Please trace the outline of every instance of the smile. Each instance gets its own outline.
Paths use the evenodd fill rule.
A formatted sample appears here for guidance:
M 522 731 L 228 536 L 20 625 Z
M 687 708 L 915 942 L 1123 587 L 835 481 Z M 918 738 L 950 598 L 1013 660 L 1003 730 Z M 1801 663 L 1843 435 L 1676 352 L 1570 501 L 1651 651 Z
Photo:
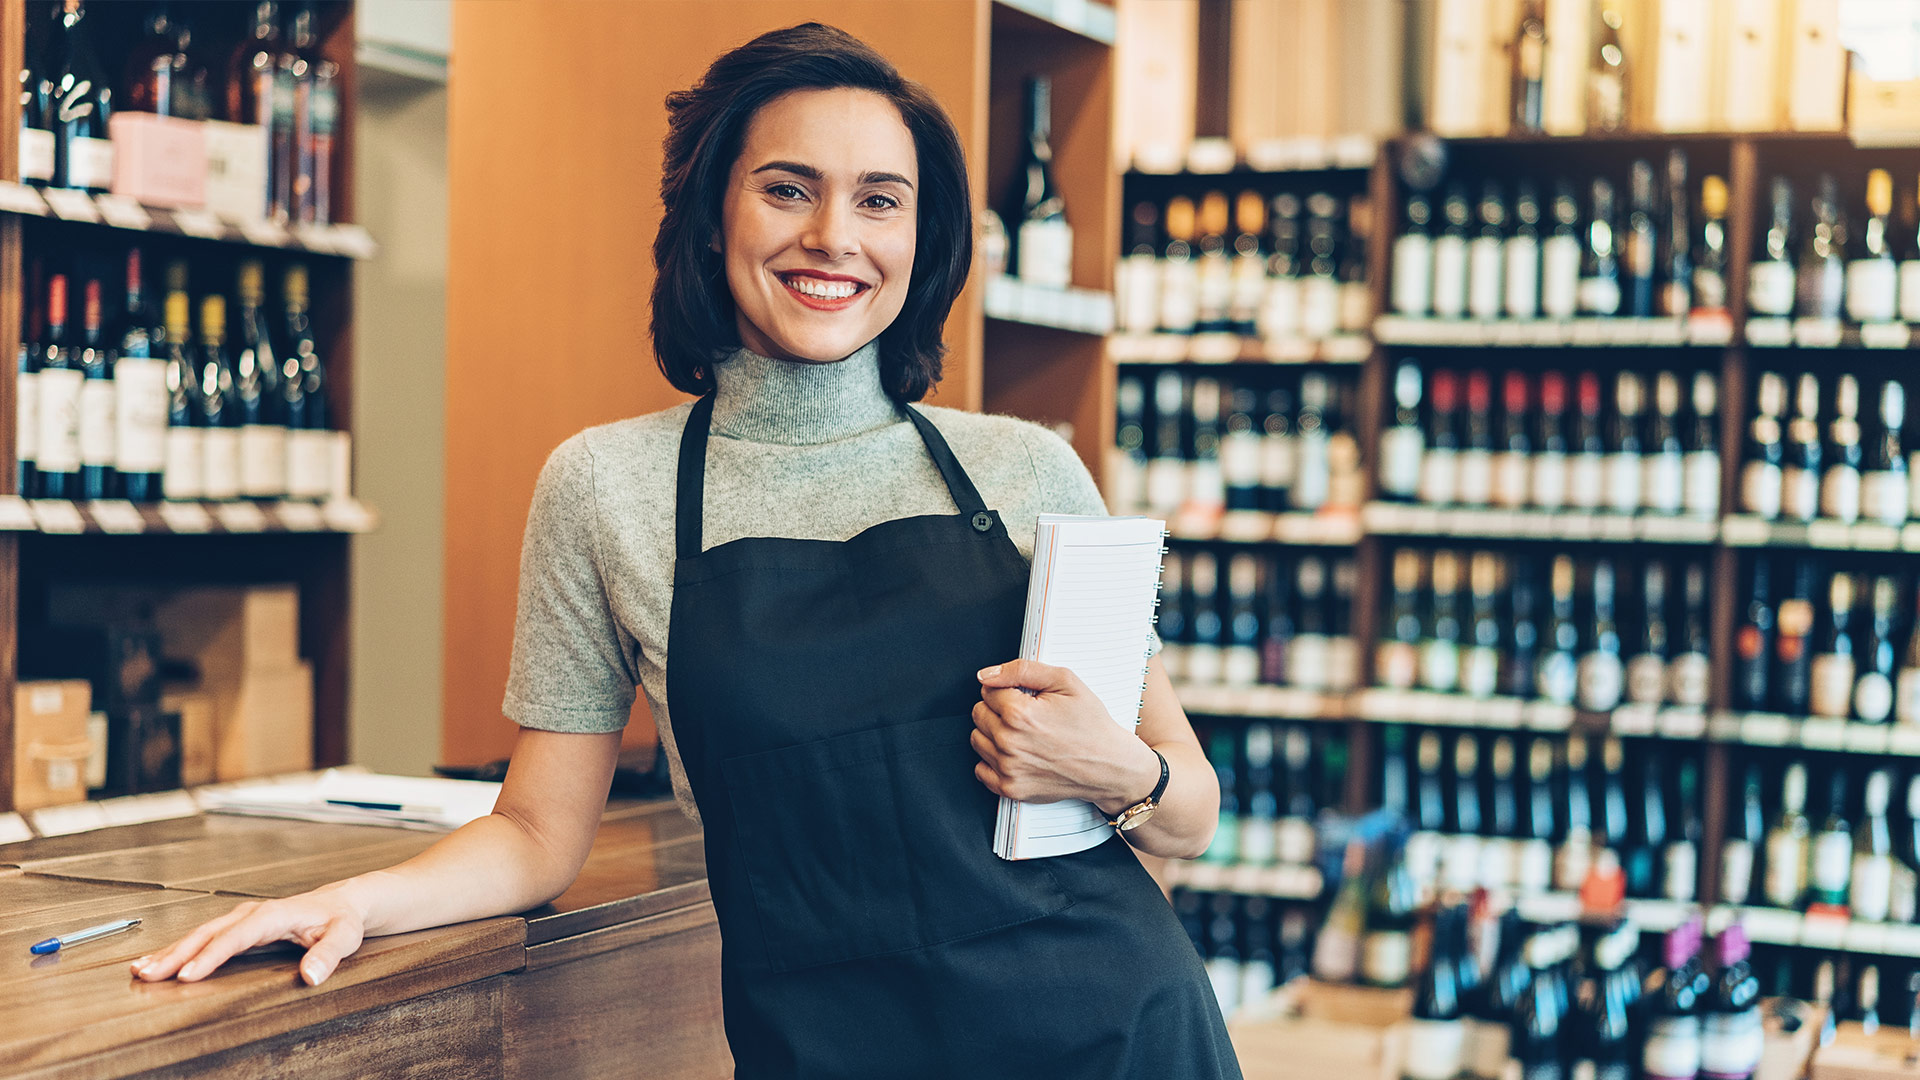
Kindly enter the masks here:
M 872 287 L 863 282 L 842 278 L 825 278 L 803 273 L 787 273 L 777 275 L 788 291 L 807 306 L 820 310 L 835 310 L 847 306 L 858 296 Z

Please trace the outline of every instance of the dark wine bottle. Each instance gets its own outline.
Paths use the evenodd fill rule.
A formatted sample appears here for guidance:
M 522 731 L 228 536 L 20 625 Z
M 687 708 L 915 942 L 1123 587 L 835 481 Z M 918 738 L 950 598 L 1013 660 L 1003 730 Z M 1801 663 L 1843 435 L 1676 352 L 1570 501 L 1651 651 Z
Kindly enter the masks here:
M 44 5 L 30 8 L 24 23 L 23 61 L 19 76 L 20 122 L 17 165 L 20 182 L 42 187 L 52 180 L 56 161 L 55 113 L 53 87 L 55 54 L 51 39 L 55 36 L 55 24 L 45 16 L 48 9 Z
M 1684 708 L 1704 709 L 1709 702 L 1710 663 L 1709 619 L 1706 604 L 1706 569 L 1702 563 L 1695 561 L 1687 565 L 1684 581 L 1684 616 L 1681 636 L 1676 644 L 1677 652 L 1667 667 L 1667 695 L 1670 702 Z
M 70 333 L 68 279 L 65 273 L 54 273 L 49 278 L 47 292 L 47 329 L 39 363 L 38 384 L 39 431 L 36 466 L 39 482 L 38 497 L 50 499 L 71 499 L 80 498 L 80 404 L 85 378 L 75 355 L 77 344 Z
M 1647 754 L 1642 760 L 1638 806 L 1632 817 L 1635 827 L 1629 835 L 1628 845 L 1622 856 L 1629 896 L 1652 898 L 1662 895 L 1661 863 L 1667 844 L 1667 821 L 1663 772 L 1660 753 Z
M 111 187 L 114 169 L 114 148 L 109 135 L 109 121 L 117 106 L 113 86 L 98 61 L 82 0 L 65 0 L 61 20 L 64 58 L 54 79 L 52 128 L 56 141 L 53 186 L 106 193 Z
M 1869 619 L 1856 654 L 1857 675 L 1852 694 L 1854 714 L 1860 720 L 1869 723 L 1884 723 L 1890 718 L 1893 706 L 1896 651 L 1893 635 L 1898 601 L 1898 583 L 1891 575 L 1881 575 L 1874 579 L 1868 603 Z
M 1819 507 L 1821 515 L 1851 524 L 1858 519 L 1861 507 L 1861 468 L 1863 461 L 1862 432 L 1859 417 L 1859 381 L 1851 374 L 1842 374 L 1836 382 L 1834 416 L 1829 425 L 1827 442 L 1824 453 L 1825 470 L 1820 479 Z
M 201 304 L 199 366 L 198 426 L 202 427 L 204 484 L 203 497 L 210 500 L 234 500 L 240 493 L 240 461 L 239 414 L 234 397 L 234 369 L 226 344 L 227 322 L 224 296 L 215 292 L 203 298 Z
M 1624 688 L 1624 669 L 1621 657 L 1621 642 L 1615 615 L 1615 575 L 1612 561 L 1605 557 L 1596 560 L 1592 573 L 1590 617 L 1582 635 L 1582 651 L 1578 672 L 1580 707 L 1589 711 L 1608 712 L 1619 704 Z
M 1571 556 L 1559 555 L 1552 562 L 1550 585 L 1551 607 L 1537 679 L 1537 694 L 1544 700 L 1558 704 L 1572 704 L 1576 697 L 1579 682 L 1578 653 L 1580 634 L 1575 621 L 1574 580 L 1575 570 Z
M 1690 756 L 1682 759 L 1678 769 L 1675 812 L 1677 827 L 1671 832 L 1664 854 L 1662 894 L 1669 900 L 1689 904 L 1695 901 L 1698 889 L 1698 868 L 1703 832 L 1699 800 L 1698 765 Z
M 1702 218 L 1699 251 L 1693 262 L 1693 278 L 1692 299 L 1695 313 L 1705 316 L 1724 316 L 1727 309 L 1727 253 L 1728 236 L 1726 222 L 1728 192 L 1725 180 L 1717 175 L 1707 175 L 1702 181 L 1700 203 Z
M 1577 890 L 1585 880 L 1591 862 L 1593 839 L 1591 826 L 1592 804 L 1587 779 L 1588 760 L 1587 743 L 1584 736 L 1576 734 L 1567 737 L 1565 744 L 1564 779 L 1566 829 L 1555 856 L 1554 887 L 1564 892 Z
M 1522 178 L 1515 188 L 1514 227 L 1504 244 L 1505 313 L 1508 318 L 1531 319 L 1540 314 L 1542 256 L 1539 232 L 1542 210 L 1537 188 L 1531 179 Z
M 1775 176 L 1771 183 L 1770 200 L 1771 214 L 1768 226 L 1760 238 L 1759 247 L 1749 272 L 1749 306 L 1756 316 L 1785 317 L 1793 313 L 1796 288 L 1795 272 L 1790 247 L 1792 231 L 1792 189 L 1790 181 L 1785 176 Z
M 117 496 L 114 406 L 114 354 L 104 332 L 101 281 L 89 275 L 82 287 L 83 301 L 82 334 L 72 356 L 84 379 L 78 402 L 79 497 L 93 501 Z
M 1579 230 L 1579 203 L 1576 191 L 1566 179 L 1556 181 L 1552 204 L 1553 228 L 1542 244 L 1541 256 L 1540 299 L 1541 312 L 1545 317 L 1564 320 L 1574 317 L 1579 311 L 1581 273 L 1584 245 Z
M 1571 1027 L 1558 983 L 1557 967 L 1560 934 L 1555 930 L 1534 933 L 1525 947 L 1526 962 L 1530 971 L 1528 987 L 1517 1003 L 1511 1030 L 1511 1064 L 1502 1075 L 1527 1080 L 1564 1080 L 1567 1074 L 1564 1057 L 1566 1038 Z
M 116 467 L 123 496 L 138 503 L 161 499 L 168 417 L 164 332 L 147 303 L 141 248 L 129 248 L 126 264 L 125 303 L 114 374 L 114 402 Z
M 303 224 L 325 225 L 332 222 L 332 156 L 339 106 L 339 66 L 321 51 L 314 6 L 310 0 L 302 0 L 289 27 L 289 43 L 300 64 L 294 88 L 295 100 L 293 123 L 295 165 L 292 176 L 294 220 Z M 1023 233 L 1028 216 L 1005 219 L 1019 224 Z M 1065 248 L 1070 251 L 1070 234 Z
M 1607 438 L 1606 505 L 1616 513 L 1629 514 L 1637 512 L 1643 504 L 1644 459 L 1648 448 L 1643 440 L 1644 383 L 1636 372 L 1620 372 L 1616 378 L 1613 415 Z
M 1625 699 L 1639 705 L 1657 706 L 1665 702 L 1667 691 L 1667 661 L 1671 646 L 1666 616 L 1668 605 L 1666 567 L 1659 559 L 1649 559 L 1643 567 L 1641 587 L 1642 615 L 1636 648 L 1625 662 Z
M 1610 316 L 1619 314 L 1622 306 L 1621 270 L 1615 240 L 1615 198 L 1613 184 L 1606 177 L 1595 176 L 1590 185 L 1590 213 L 1582 259 L 1579 295 L 1580 314 L 1592 316 Z
M 1741 801 L 1737 810 L 1727 816 L 1726 835 L 1721 845 L 1720 896 L 1721 902 L 1743 906 L 1752 900 L 1753 873 L 1759 848 L 1766 842 L 1761 800 L 1761 778 L 1758 765 L 1749 761 L 1745 770 Z
M 1898 315 L 1898 268 L 1891 251 L 1893 191 L 1891 174 L 1887 170 L 1875 168 L 1867 172 L 1865 204 L 1868 214 L 1847 266 L 1844 289 L 1848 317 L 1855 322 L 1870 323 L 1893 321 Z
M 1397 988 L 1405 985 L 1412 973 L 1411 952 L 1418 895 L 1404 859 L 1404 852 L 1398 844 L 1383 853 L 1382 869 L 1375 877 L 1371 888 L 1360 952 L 1360 976 L 1367 984 L 1385 988 Z
M 1775 614 L 1770 598 L 1770 569 L 1767 559 L 1757 558 L 1753 562 L 1745 604 L 1735 633 L 1733 695 L 1736 707 L 1754 711 L 1766 709 L 1770 701 L 1770 669 L 1775 651 Z
M 1661 260 L 1662 281 L 1660 287 L 1660 301 L 1656 306 L 1659 314 L 1676 318 L 1687 318 L 1693 307 L 1692 235 L 1687 180 L 1687 158 L 1684 150 L 1676 147 L 1669 150 L 1666 163 L 1665 196 L 1666 221 L 1661 243 L 1664 256 Z
M 1494 505 L 1509 509 L 1523 509 L 1529 497 L 1529 469 L 1531 442 L 1528 432 L 1529 390 L 1527 377 L 1523 372 L 1509 371 L 1502 377 L 1501 418 L 1497 452 L 1494 456 L 1491 498 Z
M 1905 389 L 1898 381 L 1890 379 L 1882 387 L 1877 414 L 1877 438 L 1871 438 L 1866 452 L 1861 480 L 1861 512 L 1866 519 L 1890 526 L 1902 525 L 1909 518 L 1910 486 L 1908 463 L 1902 448 L 1902 435 L 1905 419 Z
M 1837 762 L 1829 774 L 1828 814 L 1812 836 L 1808 872 L 1808 901 L 1810 905 L 1845 906 L 1850 890 L 1853 847 L 1852 832 L 1846 817 L 1846 772 Z
M 1647 998 L 1646 1037 L 1641 1051 L 1642 1075 L 1647 1080 L 1693 1080 L 1699 1073 L 1701 1062 L 1701 1033 L 1702 977 L 1699 957 L 1699 926 L 1698 921 L 1686 923 L 1667 934 L 1663 946 L 1664 968 L 1654 974 Z
M 1375 680 L 1378 685 L 1392 689 L 1406 690 L 1414 687 L 1419 678 L 1422 634 L 1419 607 L 1423 568 L 1420 552 L 1411 548 L 1401 548 L 1394 553 L 1392 564 L 1392 593 L 1382 640 L 1376 650 Z
M 1465 186 L 1456 184 L 1449 188 L 1442 206 L 1444 226 L 1434 243 L 1431 299 L 1433 314 L 1441 319 L 1457 319 L 1465 316 L 1468 296 L 1468 251 L 1471 210 Z
M 1539 661 L 1541 628 L 1538 619 L 1538 595 L 1533 564 L 1524 558 L 1512 561 L 1506 593 L 1508 613 L 1502 651 L 1502 669 L 1498 692 L 1509 697 L 1530 698 L 1535 694 L 1535 672 Z
M 1813 601 L 1816 567 L 1812 561 L 1802 558 L 1796 562 L 1791 592 L 1780 603 L 1776 611 L 1775 666 L 1772 675 L 1774 709 L 1791 715 L 1804 715 L 1809 711 L 1812 688 L 1812 636 L 1815 618 Z
M 1543 510 L 1558 510 L 1565 504 L 1568 479 L 1567 466 L 1568 442 L 1566 422 L 1567 390 L 1565 376 L 1556 370 L 1541 374 L 1535 436 L 1530 457 L 1529 497 L 1534 506 Z
M 307 267 L 297 263 L 288 266 L 283 277 L 282 304 L 286 323 L 279 349 L 285 406 L 284 417 L 288 428 L 287 477 L 288 496 L 293 499 L 321 500 L 329 496 L 334 480 L 325 366 L 314 336 L 310 318 Z
M 1479 227 L 1468 246 L 1468 279 L 1467 312 L 1470 317 L 1483 320 L 1498 319 L 1504 306 L 1505 288 L 1503 279 L 1507 213 L 1499 183 L 1489 179 L 1485 182 L 1477 208 Z
M 1624 313 L 1636 317 L 1651 317 L 1655 312 L 1655 278 L 1658 240 L 1654 223 L 1655 184 L 1653 166 L 1644 159 L 1635 159 L 1629 169 L 1629 211 L 1624 242 L 1624 266 L 1625 280 Z
M 177 261 L 168 267 L 162 343 L 165 358 L 168 399 L 168 423 L 163 484 L 165 498 L 172 500 L 194 500 L 204 496 L 204 434 L 198 410 L 200 393 L 198 359 L 190 346 L 186 264 Z
M 1756 395 L 1756 414 L 1752 422 L 1741 479 L 1743 511 L 1769 520 L 1778 517 L 1782 511 L 1784 469 L 1786 454 L 1782 420 L 1786 406 L 1785 384 L 1781 376 L 1773 372 L 1763 372 L 1759 377 Z M 1797 497 L 1804 498 L 1804 492 L 1796 492 Z
M 1804 235 L 1801 253 L 1796 267 L 1797 279 L 1796 312 L 1802 318 L 1837 319 L 1842 315 L 1846 267 L 1844 258 L 1846 231 L 1836 183 L 1831 174 L 1821 174 L 1812 206 L 1813 225 Z
M 1443 907 L 1436 910 L 1431 921 L 1429 960 L 1417 980 L 1408 1029 L 1402 1076 L 1407 1080 L 1454 1080 L 1463 1063 L 1464 1025 L 1457 984 L 1459 964 L 1466 958 L 1461 947 L 1464 939 L 1465 908 Z
M 1819 629 L 1817 648 L 1810 660 L 1810 712 L 1815 716 L 1845 718 L 1851 715 L 1851 697 L 1856 671 L 1853 626 L 1853 612 L 1856 588 L 1853 575 L 1838 571 L 1830 578 L 1825 605 L 1817 611 L 1816 625 Z
M 1710 990 L 1701 1003 L 1700 1077 L 1704 1080 L 1751 1080 L 1759 1066 L 1765 1044 L 1760 1005 L 1760 984 L 1749 963 L 1750 950 L 1743 925 L 1736 922 L 1721 931 L 1712 944 L 1716 970 Z

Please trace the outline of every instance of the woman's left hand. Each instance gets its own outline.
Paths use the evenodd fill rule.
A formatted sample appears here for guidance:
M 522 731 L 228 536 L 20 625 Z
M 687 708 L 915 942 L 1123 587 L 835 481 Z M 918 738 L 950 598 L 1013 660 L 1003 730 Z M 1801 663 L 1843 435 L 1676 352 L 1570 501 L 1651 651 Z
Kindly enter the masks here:
M 981 670 L 982 701 L 973 707 L 972 745 L 982 760 L 975 768 L 977 778 L 994 793 L 1018 800 L 1043 803 L 1069 799 L 1087 800 L 1111 815 L 1149 795 L 1159 779 L 1159 762 L 1147 744 L 1115 722 L 1104 705 L 1071 670 L 1024 659 Z

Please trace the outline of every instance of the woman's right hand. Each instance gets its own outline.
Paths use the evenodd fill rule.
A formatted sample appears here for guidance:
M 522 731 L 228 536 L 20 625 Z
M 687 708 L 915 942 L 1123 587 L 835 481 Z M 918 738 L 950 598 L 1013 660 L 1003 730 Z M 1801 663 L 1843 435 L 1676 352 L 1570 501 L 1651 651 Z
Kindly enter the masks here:
M 233 956 L 249 948 L 279 941 L 291 941 L 308 949 L 298 968 L 307 985 L 316 986 L 331 974 L 341 961 L 359 948 L 364 938 L 365 912 L 341 881 L 292 897 L 240 902 L 228 913 L 205 922 L 171 945 L 130 963 L 134 977 L 150 982 L 176 977 L 182 981 L 196 981 L 206 977 Z

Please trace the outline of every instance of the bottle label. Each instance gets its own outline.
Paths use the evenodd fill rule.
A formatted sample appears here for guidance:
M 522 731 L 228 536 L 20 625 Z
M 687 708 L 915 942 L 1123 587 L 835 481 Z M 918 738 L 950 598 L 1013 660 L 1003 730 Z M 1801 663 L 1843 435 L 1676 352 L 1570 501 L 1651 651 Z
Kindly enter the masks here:
M 1469 243 L 1468 312 L 1473 318 L 1487 320 L 1499 318 L 1503 307 L 1504 287 L 1502 276 L 1504 265 L 1502 243 L 1498 238 L 1477 237 Z
M 37 459 L 40 424 L 39 372 L 22 372 L 17 375 L 16 406 L 16 456 L 22 462 L 33 462 Z
M 1293 865 L 1312 863 L 1316 852 L 1317 840 L 1313 823 L 1307 818 L 1289 816 L 1278 821 L 1276 828 L 1276 857 L 1281 863 Z
M 163 478 L 163 489 L 166 498 L 174 500 L 195 500 L 204 496 L 204 429 L 174 426 L 167 429 L 165 444 L 165 460 Z
M 1229 318 L 1237 329 L 1250 330 L 1256 326 L 1260 308 L 1267 293 L 1267 270 L 1264 258 L 1257 255 L 1240 255 L 1233 262 Z
M 250 497 L 267 498 L 282 496 L 287 492 L 287 464 L 288 430 L 279 425 L 248 425 L 240 428 L 241 480 L 242 494 Z
M 1272 816 L 1249 815 L 1240 820 L 1240 835 L 1238 843 L 1239 862 L 1257 866 L 1266 866 L 1273 863 L 1278 849 L 1278 823 Z
M 1300 336 L 1302 317 L 1302 291 L 1299 279 L 1288 277 L 1272 277 L 1269 282 L 1258 320 L 1258 328 L 1261 335 L 1270 339 L 1288 339 Z M 1188 319 L 1186 328 L 1190 329 L 1192 320 Z
M 1170 516 L 1186 502 L 1188 474 L 1183 461 L 1177 458 L 1155 457 L 1148 462 L 1145 472 L 1145 495 L 1149 509 Z M 298 450 L 292 445 L 299 440 L 300 432 L 289 432 L 289 469 L 295 469 L 294 459 Z M 297 486 L 291 474 L 289 480 L 290 489 Z
M 1920 725 L 1920 667 L 1908 667 L 1901 670 L 1897 677 L 1895 696 L 1895 711 L 1897 721 L 1904 724 Z
M 1071 284 L 1072 252 L 1072 231 L 1063 215 L 1045 219 L 1025 221 L 1019 227 L 1017 244 L 1018 276 L 1029 283 L 1054 288 L 1065 288 Z
M 1818 835 L 1814 841 L 1810 872 L 1812 889 L 1824 899 L 1836 903 L 1844 902 L 1848 891 L 1849 875 L 1852 862 L 1852 842 L 1848 834 L 1840 832 L 1825 832 Z
M 1789 908 L 1797 906 L 1805 886 L 1805 839 L 1793 833 L 1777 832 L 1767 839 L 1764 887 L 1764 894 L 1768 903 L 1777 907 Z
M 159 473 L 165 468 L 169 402 L 166 387 L 166 365 L 164 361 L 150 358 L 123 357 L 116 363 L 114 377 L 117 468 L 124 473 L 144 474 Z
M 1635 513 L 1641 506 L 1642 456 L 1636 453 L 1618 452 L 1607 455 L 1606 491 L 1605 500 L 1607 506 L 1617 513 Z
M 1480 837 L 1469 834 L 1456 834 L 1447 838 L 1442 854 L 1440 875 L 1443 886 L 1448 889 L 1460 891 L 1470 891 L 1480 886 Z
M 68 140 L 67 175 L 67 187 L 103 191 L 111 189 L 114 170 L 114 146 L 109 139 L 75 137 Z
M 1709 1012 L 1703 1015 L 1699 1067 L 1701 1080 L 1750 1080 L 1759 1067 L 1763 1054 L 1765 1038 L 1760 1010 L 1756 1007 L 1737 1012 Z
M 1547 701 L 1557 704 L 1571 704 L 1575 699 L 1579 682 L 1579 668 L 1570 653 L 1556 651 L 1547 655 L 1542 661 L 1537 682 L 1540 696 Z
M 1920 880 L 1913 869 L 1896 862 L 1892 868 L 1889 881 L 1889 901 L 1887 918 L 1891 921 L 1906 924 L 1914 922 L 1920 894 L 1917 890 Z
M 203 473 L 204 497 L 210 499 L 232 499 L 240 494 L 240 451 L 239 428 L 203 428 Z
M 1701 1036 L 1699 1019 L 1695 1014 L 1661 1016 L 1651 1020 L 1643 1050 L 1643 1077 L 1647 1080 L 1691 1080 L 1698 1075 L 1701 1056 Z
M 1363 281 L 1347 281 L 1339 286 L 1339 329 L 1344 332 L 1363 333 L 1372 325 L 1373 305 L 1370 287 Z
M 1413 643 L 1401 641 L 1388 641 L 1381 644 L 1376 651 L 1376 680 L 1382 687 L 1404 690 L 1413 688 L 1418 678 L 1419 670 L 1419 649 Z
M 1769 520 L 1779 517 L 1782 507 L 1782 470 L 1778 465 L 1760 461 L 1746 463 L 1741 476 L 1742 507 L 1747 512 Z
M 1500 662 L 1499 651 L 1493 648 L 1476 646 L 1466 649 L 1462 663 L 1461 690 L 1471 696 L 1483 698 L 1492 696 L 1497 691 Z
M 1601 712 L 1610 711 L 1618 705 L 1623 691 L 1624 673 L 1620 658 L 1612 653 L 1591 651 L 1580 658 L 1578 672 L 1580 708 Z
M 1751 265 L 1749 275 L 1749 307 L 1758 315 L 1784 317 L 1792 314 L 1795 294 L 1795 278 L 1792 263 L 1785 261 L 1760 261 Z
M 1823 653 L 1812 657 L 1810 707 L 1812 713 L 1818 716 L 1845 718 L 1850 714 L 1849 705 L 1855 678 L 1855 663 L 1851 656 Z
M 79 426 L 80 398 L 84 379 L 81 371 L 69 369 L 42 370 L 38 375 L 39 407 L 39 434 L 36 463 L 41 471 L 67 473 L 78 471 L 80 463 Z
M 1868 520 L 1895 526 L 1903 524 L 1908 518 L 1909 501 L 1908 478 L 1903 471 L 1880 470 L 1862 473 L 1860 485 L 1860 511 Z
M 1404 234 L 1395 239 L 1392 254 L 1392 303 L 1395 312 L 1403 316 L 1420 317 L 1428 314 L 1431 306 L 1431 275 L 1433 254 L 1430 239 L 1424 234 Z
M 1277 985 L 1277 976 L 1273 963 L 1262 960 L 1245 960 L 1240 967 L 1240 986 L 1237 993 L 1238 1003 L 1244 1007 L 1256 1006 L 1265 1001 Z
M 1655 453 L 1644 457 L 1643 504 L 1646 509 L 1667 514 L 1678 513 L 1681 508 L 1683 496 L 1684 472 L 1683 457 L 1677 453 Z
M 1695 652 L 1680 653 L 1667 665 L 1668 691 L 1671 700 L 1675 705 L 1691 707 L 1704 707 L 1709 701 L 1710 661 L 1706 654 Z
M 1464 314 L 1466 306 L 1468 273 L 1467 243 L 1463 238 L 1443 235 L 1433 242 L 1434 256 L 1432 279 L 1432 309 L 1436 317 L 1447 319 L 1458 319 Z
M 1414 1018 L 1407 1022 L 1403 1077 L 1407 1080 L 1454 1080 L 1463 1063 L 1464 1029 L 1462 1020 L 1433 1020 Z
M 1864 323 L 1892 321 L 1898 313 L 1898 273 L 1896 265 L 1891 259 L 1860 259 L 1850 262 L 1846 272 L 1845 293 L 1848 315 L 1852 320 Z
M 1269 434 L 1262 439 L 1261 480 L 1263 486 L 1283 496 L 1289 493 L 1297 473 L 1298 451 L 1295 438 L 1287 435 Z
M 1873 922 L 1883 921 L 1887 918 L 1891 899 L 1892 879 L 1892 864 L 1888 855 L 1858 854 L 1853 857 L 1848 902 L 1853 918 Z
M 1748 840 L 1730 839 L 1724 843 L 1722 850 L 1720 890 L 1722 903 L 1742 905 L 1747 903 L 1750 895 L 1754 853 L 1752 845 Z
M 1664 854 L 1665 871 L 1663 889 L 1666 898 L 1677 902 L 1688 903 L 1694 900 L 1697 886 L 1697 850 L 1694 844 L 1688 841 L 1678 841 L 1667 845 Z
M 1455 502 L 1459 471 L 1457 467 L 1454 452 L 1448 449 L 1428 448 L 1422 457 L 1419 490 L 1420 502 L 1436 505 L 1446 505 Z
M 1581 453 L 1570 456 L 1567 472 L 1567 504 L 1577 509 L 1586 510 L 1598 509 L 1603 503 L 1606 492 L 1605 483 L 1607 473 L 1605 456 L 1597 453 Z
M 1381 486 L 1384 493 L 1392 497 L 1410 499 L 1418 492 L 1425 437 L 1416 426 L 1400 425 L 1387 429 L 1381 436 Z M 1901 494 L 1904 511 L 1905 491 L 1903 487 Z
M 1192 331 L 1196 318 L 1198 288 L 1196 270 L 1191 261 L 1186 259 L 1161 260 L 1161 285 L 1159 323 L 1161 329 L 1174 333 L 1187 333 Z
M 1230 260 L 1223 254 L 1202 256 L 1198 265 L 1198 302 L 1197 323 L 1209 329 L 1222 329 L 1228 324 L 1233 295 L 1233 269 Z
M 1158 261 L 1149 255 L 1129 255 L 1119 261 L 1115 276 L 1116 322 L 1121 331 L 1133 334 L 1152 333 L 1158 326 L 1158 294 L 1159 288 Z
M 1505 308 L 1507 316 L 1518 319 L 1531 319 L 1537 316 L 1539 308 L 1540 253 L 1538 242 L 1531 236 L 1514 236 L 1505 242 Z
M 1847 465 L 1837 465 L 1827 469 L 1821 488 L 1821 514 L 1850 524 L 1858 519 L 1861 507 L 1861 476 L 1857 470 Z
M 1493 457 L 1488 451 L 1480 449 L 1469 449 L 1458 452 L 1458 502 L 1471 506 L 1484 506 L 1491 500 L 1493 483 Z
M 1534 505 L 1542 509 L 1557 510 L 1565 504 L 1567 484 L 1567 469 L 1565 456 L 1558 452 L 1541 452 L 1531 456 L 1530 496 Z
M 23 182 L 44 184 L 52 179 L 55 165 L 55 135 L 51 130 L 22 127 L 19 136 L 19 166 L 20 178 Z
M 1492 503 L 1505 508 L 1514 509 L 1524 508 L 1528 501 L 1529 457 L 1526 453 L 1504 452 L 1495 456 L 1492 492 Z
M 1185 660 L 1185 676 L 1188 681 L 1204 685 L 1215 685 L 1220 682 L 1222 671 L 1222 651 L 1214 644 L 1190 643 L 1187 648 Z
M 1591 863 L 1592 850 L 1590 841 L 1583 830 L 1570 834 L 1557 850 L 1555 860 L 1554 883 L 1558 890 L 1571 892 L 1579 889 L 1586 879 Z
M 1811 521 L 1819 514 L 1819 489 L 1818 476 L 1814 471 L 1788 465 L 1781 472 L 1782 479 L 1780 501 L 1782 514 L 1789 519 Z
M 1511 840 L 1503 837 L 1489 837 L 1483 839 L 1479 846 L 1479 867 L 1476 880 L 1480 886 L 1497 894 L 1510 890 L 1514 883 L 1512 876 L 1517 862 L 1517 853 Z
M 1405 984 L 1410 975 L 1411 957 L 1410 937 L 1404 930 L 1373 930 L 1364 935 L 1360 960 L 1362 977 L 1374 985 L 1386 987 L 1397 987 Z
M 1871 723 L 1880 723 L 1887 720 L 1891 712 L 1893 701 L 1893 683 L 1885 674 L 1870 671 L 1860 676 L 1855 685 L 1853 695 L 1854 711 L 1860 720 Z
M 1439 692 L 1451 692 L 1457 687 L 1460 671 L 1459 652 L 1454 642 L 1429 638 L 1422 646 L 1421 680 L 1424 688 Z
M 1606 277 L 1582 277 L 1579 283 L 1580 312 L 1596 316 L 1611 316 L 1617 314 L 1621 299 L 1621 289 L 1617 279 Z
M 113 381 L 105 379 L 85 379 L 82 386 L 78 410 L 78 432 L 80 461 L 83 466 L 112 468 L 115 463 L 115 393 Z
M 1659 705 L 1665 700 L 1667 685 L 1667 665 L 1657 653 L 1639 653 L 1628 659 L 1625 668 L 1626 697 L 1629 701 L 1640 704 Z
M 1899 308 L 1900 318 L 1910 323 L 1920 323 L 1920 258 L 1912 258 L 1901 263 L 1898 276 Z
M 1309 339 L 1321 339 L 1332 335 L 1339 327 L 1340 292 L 1337 280 L 1330 277 L 1313 276 L 1303 279 L 1300 288 L 1301 303 L 1300 318 L 1300 332 Z
M 1574 317 L 1578 311 L 1580 248 L 1578 240 L 1572 236 L 1556 235 L 1547 239 L 1542 245 L 1541 274 L 1541 312 L 1549 318 L 1566 319 Z
M 1345 692 L 1353 689 L 1358 684 L 1359 644 L 1356 638 L 1344 635 L 1337 635 L 1327 638 L 1327 672 L 1325 689 L 1335 692 Z
M 1331 462 L 1329 456 L 1329 439 L 1323 434 L 1297 438 L 1296 443 L 1297 461 L 1291 496 L 1293 508 L 1309 511 L 1317 510 L 1328 501 L 1331 481 Z

